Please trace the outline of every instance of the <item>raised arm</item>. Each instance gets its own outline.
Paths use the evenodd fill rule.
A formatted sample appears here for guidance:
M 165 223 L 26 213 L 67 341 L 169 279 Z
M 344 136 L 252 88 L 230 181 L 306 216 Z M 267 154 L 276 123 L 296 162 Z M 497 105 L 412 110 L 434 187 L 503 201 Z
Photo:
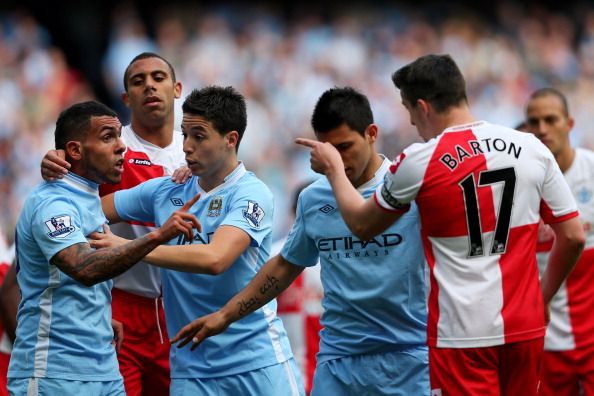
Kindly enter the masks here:
M 200 223 L 194 215 L 187 213 L 188 209 L 198 200 L 199 195 L 197 195 L 179 210 L 174 212 L 160 228 L 123 245 L 107 249 L 93 250 L 88 242 L 75 244 L 58 252 L 52 257 L 51 262 L 68 275 L 87 286 L 90 286 L 114 277 L 126 271 L 159 245 L 181 234 L 189 239 L 193 238 L 192 228 L 201 229 Z
M 276 297 L 290 285 L 304 269 L 285 260 L 280 254 L 270 259 L 253 278 L 249 284 L 218 311 L 195 320 L 181 329 L 171 340 L 172 344 L 179 341 L 178 349 L 192 341 L 191 350 L 195 349 L 203 340 L 222 332 L 232 323 L 257 310 Z
M 550 224 L 555 236 L 554 243 L 549 258 L 547 266 L 541 279 L 541 284 L 544 301 L 547 306 L 562 283 L 567 277 L 573 269 L 583 250 L 585 243 L 585 238 L 583 228 L 578 216 L 562 222 Z
M 403 213 L 387 211 L 379 207 L 372 197 L 365 200 L 352 184 L 346 175 L 343 162 L 338 151 L 331 144 L 303 138 L 297 138 L 295 143 L 311 148 L 311 167 L 316 172 L 326 175 L 332 187 L 342 217 L 352 233 L 362 240 L 369 240 L 384 231 L 400 217 Z

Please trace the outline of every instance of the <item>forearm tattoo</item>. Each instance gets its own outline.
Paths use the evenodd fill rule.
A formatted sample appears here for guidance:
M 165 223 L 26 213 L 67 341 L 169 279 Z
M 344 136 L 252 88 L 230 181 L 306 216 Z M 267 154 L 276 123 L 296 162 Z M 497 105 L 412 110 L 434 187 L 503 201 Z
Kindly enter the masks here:
M 159 244 L 156 240 L 149 239 L 146 235 L 121 246 L 105 249 L 93 250 L 88 243 L 80 243 L 69 247 L 59 252 L 52 258 L 51 263 L 55 265 L 61 270 L 73 278 L 88 286 L 110 279 L 126 271 L 139 261 Z
M 259 287 L 260 297 L 254 296 L 247 300 L 243 299 L 237 303 L 239 316 L 242 317 L 256 310 L 266 303 L 274 298 L 283 290 L 279 286 L 279 281 L 276 277 L 266 274 L 266 279 L 263 284 Z

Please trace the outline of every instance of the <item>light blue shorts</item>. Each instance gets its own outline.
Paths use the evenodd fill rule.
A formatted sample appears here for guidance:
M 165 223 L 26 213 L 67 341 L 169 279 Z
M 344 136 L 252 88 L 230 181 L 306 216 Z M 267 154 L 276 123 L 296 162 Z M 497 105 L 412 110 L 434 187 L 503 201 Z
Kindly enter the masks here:
M 8 388 L 10 396 L 54 396 L 58 395 L 63 396 L 126 396 L 123 381 L 122 379 L 111 381 L 80 381 L 49 378 L 8 378 Z
M 321 396 L 336 395 L 347 396 L 382 395 L 391 396 L 430 395 L 430 389 L 428 359 L 428 349 L 425 345 L 381 353 L 350 356 L 331 360 L 317 365 L 314 375 L 311 396 Z
M 270 396 L 305 396 L 302 376 L 293 358 L 286 362 L 263 368 L 234 375 L 222 377 L 198 379 L 180 379 L 172 378 L 170 388 L 170 395 L 181 396 L 199 395 L 204 396 L 230 396 L 247 395 Z

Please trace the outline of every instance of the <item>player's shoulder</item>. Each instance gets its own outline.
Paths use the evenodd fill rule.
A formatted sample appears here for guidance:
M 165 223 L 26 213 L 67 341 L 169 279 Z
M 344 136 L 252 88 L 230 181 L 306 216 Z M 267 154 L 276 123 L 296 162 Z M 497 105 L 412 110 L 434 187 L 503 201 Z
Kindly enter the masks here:
M 77 201 L 72 199 L 74 192 L 63 180 L 56 180 L 54 181 L 42 182 L 30 193 L 29 198 L 38 204 L 46 204 L 52 202 L 66 202 Z
M 145 191 L 149 190 L 154 192 L 156 194 L 168 194 L 172 190 L 181 188 L 191 182 L 193 178 L 189 178 L 185 183 L 179 184 L 175 183 L 170 176 L 160 176 L 143 182 L 138 186 Z
M 269 196 L 272 200 L 272 192 L 266 183 L 263 182 L 257 175 L 250 171 L 246 171 L 243 175 L 241 175 L 238 179 L 233 185 L 236 191 L 241 191 L 252 194 L 253 193 L 260 194 L 263 196 Z
M 322 195 L 332 193 L 332 188 L 326 177 L 320 177 L 315 180 L 311 182 L 308 186 L 304 187 L 299 195 L 301 200 L 310 199 L 316 199 Z

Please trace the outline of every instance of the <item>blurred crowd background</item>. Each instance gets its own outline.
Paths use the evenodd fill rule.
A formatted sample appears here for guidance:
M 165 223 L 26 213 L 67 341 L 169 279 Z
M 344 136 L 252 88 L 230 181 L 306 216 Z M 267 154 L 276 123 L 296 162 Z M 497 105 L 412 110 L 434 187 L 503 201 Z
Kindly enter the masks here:
M 369 96 L 381 133 L 380 151 L 391 157 L 419 138 L 400 104 L 400 96 L 389 78 L 396 69 L 426 53 L 451 53 L 466 76 L 470 103 L 475 117 L 514 127 L 523 119 L 524 104 L 532 90 L 546 86 L 554 86 L 566 93 L 577 125 L 571 135 L 575 145 L 594 148 L 592 97 L 594 93 L 594 4 L 521 5 L 497 2 L 481 10 L 460 4 L 369 2 L 340 9 L 321 2 L 316 5 L 292 5 L 274 2 L 214 4 L 169 1 L 162 3 L 140 2 L 95 4 L 67 3 L 51 6 L 0 6 L 0 223 L 10 242 L 23 199 L 40 179 L 40 158 L 53 146 L 53 131 L 58 112 L 74 102 L 96 98 L 115 108 L 126 123 L 130 116 L 121 101 L 123 69 L 137 53 L 154 50 L 170 60 L 185 91 L 177 102 L 176 129 L 180 127 L 182 98 L 194 88 L 210 84 L 232 85 L 248 98 L 248 127 L 240 148 L 240 159 L 273 189 L 276 200 L 275 237 L 282 237 L 287 230 L 293 187 L 315 176 L 309 168 L 309 153 L 292 143 L 296 136 L 313 136 L 309 121 L 315 102 L 323 91 L 334 86 L 352 85 Z

